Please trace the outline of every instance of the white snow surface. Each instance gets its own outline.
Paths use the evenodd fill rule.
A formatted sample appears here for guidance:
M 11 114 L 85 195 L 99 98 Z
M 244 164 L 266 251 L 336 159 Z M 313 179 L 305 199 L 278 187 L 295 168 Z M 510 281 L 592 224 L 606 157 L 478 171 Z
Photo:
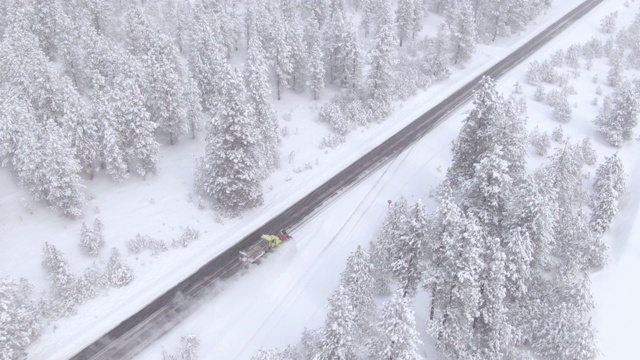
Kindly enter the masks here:
M 78 246 L 82 220 L 90 225 L 97 216 L 103 223 L 106 246 L 99 261 L 106 263 L 110 247 L 118 247 L 137 277 L 125 288 L 112 289 L 78 308 L 78 314 L 52 323 L 29 349 L 29 359 L 67 359 L 279 212 L 283 210 L 486 69 L 581 2 L 577 0 L 560 0 L 521 36 L 500 40 L 490 45 L 480 45 L 472 61 L 463 69 L 455 69 L 452 77 L 397 105 L 387 122 L 349 133 L 346 143 L 333 150 L 319 150 L 320 138 L 331 133 L 325 125 L 314 120 L 322 101 L 313 102 L 305 95 L 287 93 L 276 105 L 280 114 L 291 113 L 291 121 L 280 119 L 290 134 L 283 141 L 281 168 L 265 182 L 265 205 L 232 219 L 217 218 L 210 209 L 199 210 L 193 190 L 194 159 L 204 153 L 204 139 L 185 140 L 176 145 L 162 148 L 159 173 L 144 180 L 135 177 L 117 185 L 103 176 L 86 183 L 90 198 L 83 219 L 69 220 L 31 202 L 8 170 L 0 168 L 0 276 L 24 277 L 34 284 L 37 294 L 47 289 L 48 281 L 40 265 L 43 242 L 50 242 L 64 252 L 74 273 L 79 274 L 95 260 L 83 255 Z M 202 359 L 249 359 L 260 347 L 275 348 L 298 343 L 303 328 L 317 329 L 324 321 L 328 297 L 335 288 L 349 252 L 374 239 L 387 211 L 387 201 L 406 196 L 410 201 L 421 198 L 429 210 L 434 208 L 428 192 L 441 181 L 450 162 L 451 141 L 457 136 L 466 106 L 404 153 L 315 212 L 308 220 L 289 231 L 295 237 L 259 262 L 227 280 L 217 282 L 193 313 L 138 357 L 142 359 L 159 359 L 163 349 L 175 353 L 180 337 L 191 332 L 202 342 L 198 352 Z M 639 212 L 640 159 L 633 155 L 640 149 L 640 144 L 635 141 L 625 144 L 619 153 L 629 174 L 628 193 L 621 203 L 620 214 L 607 235 L 611 255 L 607 267 L 593 276 L 593 288 L 597 308 L 593 315 L 603 359 L 635 359 L 635 341 L 640 335 L 640 287 L 640 261 Z M 579 93 L 570 97 L 570 103 L 577 103 L 571 122 L 563 126 L 565 134 L 576 141 L 590 135 L 599 154 L 599 161 L 614 151 L 595 131 L 592 121 L 599 108 L 591 105 L 596 85 L 591 80 L 595 71 L 600 74 L 600 84 L 606 93 L 612 91 L 604 82 L 608 65 L 602 60 L 596 61 L 592 71 L 581 70 L 581 77 L 571 81 Z M 623 7 L 624 0 L 608 0 L 531 58 L 545 58 L 557 50 L 598 35 L 600 19 L 612 11 L 620 10 L 618 24 L 628 23 L 638 10 L 638 2 L 632 2 L 630 9 Z M 508 95 L 518 80 L 523 86 L 528 102 L 529 130 L 536 125 L 547 132 L 557 126 L 548 106 L 533 101 L 533 88 L 525 83 L 528 60 L 498 81 L 500 89 Z M 149 252 L 134 256 L 126 251 L 126 242 L 139 233 L 170 243 L 188 226 L 200 230 L 200 238 L 185 249 L 173 249 L 153 257 Z M 426 331 L 426 304 L 421 293 L 416 301 L 417 324 L 425 342 L 424 352 L 435 359 Z M 530 151 L 530 164 L 532 168 L 544 160 Z M 330 94 L 323 94 L 323 101 L 330 99 Z

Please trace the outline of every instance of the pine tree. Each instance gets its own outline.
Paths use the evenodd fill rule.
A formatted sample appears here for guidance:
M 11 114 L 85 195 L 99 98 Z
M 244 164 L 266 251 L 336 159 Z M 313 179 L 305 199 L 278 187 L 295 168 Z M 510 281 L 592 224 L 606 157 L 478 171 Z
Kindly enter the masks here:
M 398 32 L 399 46 L 403 46 L 403 40 L 411 38 L 411 40 L 415 40 L 415 32 L 420 20 L 417 12 L 418 8 L 416 5 L 417 0 L 400 0 L 396 12 L 396 21 Z
M 215 204 L 230 215 L 236 215 L 241 211 L 255 207 L 263 203 L 262 192 L 259 180 L 259 162 L 256 152 L 256 136 L 251 113 L 245 108 L 246 98 L 245 91 L 240 78 L 236 71 L 227 68 L 225 76 L 224 87 L 222 91 L 224 101 L 221 105 L 220 115 L 213 119 L 213 123 L 207 136 L 206 155 L 200 162 L 196 175 L 196 185 L 200 192 L 214 200 Z
M 458 2 L 453 13 L 449 26 L 451 33 L 451 43 L 454 50 L 452 59 L 454 64 L 463 63 L 469 60 L 475 51 L 475 49 L 477 42 L 477 35 L 476 22 L 474 21 L 473 10 L 471 6 L 465 1 Z
M 101 248 L 103 247 L 105 243 L 103 238 L 102 229 L 102 224 L 99 219 L 95 219 L 92 229 L 89 229 L 83 221 L 81 230 L 80 239 L 80 246 L 85 252 L 91 256 L 98 256 Z
M 450 61 L 449 58 L 450 41 L 446 24 L 441 24 L 437 32 L 436 36 L 431 43 L 432 54 L 428 61 L 429 63 L 429 70 L 432 77 L 436 80 L 442 80 L 449 77 L 451 72 L 449 66 Z
M 348 295 L 343 287 L 339 286 L 334 293 L 329 301 L 329 307 L 325 324 L 322 330 L 322 336 L 321 345 L 319 351 L 314 358 L 314 360 L 354 360 L 358 358 L 355 352 L 354 325 L 355 316 L 353 307 L 351 303 Z
M 626 190 L 626 176 L 621 159 L 615 154 L 606 158 L 604 162 L 597 168 L 595 181 L 593 185 L 594 193 L 594 205 L 590 223 L 593 230 L 596 234 L 600 235 L 608 230 L 612 221 L 617 214 L 618 210 L 617 206 L 619 200 Z
M 35 301 L 31 300 L 32 285 L 25 279 L 15 280 L 3 277 L 0 277 L 0 324 L 0 358 L 4 359 L 22 359 L 27 358 L 27 347 L 40 335 L 41 325 L 37 313 Z
M 268 82 L 268 69 L 265 57 L 263 46 L 259 38 L 255 37 L 249 43 L 248 58 L 245 64 L 244 75 L 245 83 L 247 91 L 247 101 L 255 120 L 258 131 L 258 135 L 261 140 L 257 144 L 258 148 L 257 151 L 261 155 L 261 172 L 262 178 L 266 178 L 270 172 L 277 168 L 279 161 L 279 148 L 280 138 L 278 132 L 277 120 L 271 105 L 269 98 L 270 90 Z
M 371 258 L 374 268 L 374 289 L 377 294 L 386 294 L 390 292 L 389 285 L 391 264 L 393 260 L 393 254 L 395 245 L 394 242 L 401 237 L 405 236 L 408 212 L 408 205 L 405 198 L 401 198 L 390 206 L 381 230 L 376 241 L 372 242 L 371 250 Z
M 535 310 L 537 314 L 536 327 L 531 335 L 531 343 L 534 354 L 548 358 L 569 359 L 596 359 L 598 355 L 596 344 L 595 331 L 591 323 L 590 313 L 594 307 L 588 275 L 577 275 L 574 280 L 571 276 L 560 276 L 546 281 L 542 295 L 539 300 L 539 304 Z
M 51 281 L 55 304 L 54 306 L 56 314 L 62 316 L 67 316 L 75 313 L 78 304 L 82 303 L 85 299 L 80 290 L 80 283 L 77 277 L 70 272 L 67 260 L 64 258 L 62 253 L 52 245 L 46 242 L 43 247 L 43 258 L 42 265 Z
M 424 208 L 419 200 L 408 212 L 406 220 L 406 224 L 401 224 L 404 228 L 402 232 L 395 237 L 388 239 L 391 243 L 390 263 L 392 273 L 399 282 L 404 292 L 405 296 L 414 296 L 417 289 L 422 278 L 422 271 L 423 267 L 421 263 L 424 256 L 424 245 L 427 229 L 427 216 Z
M 376 307 L 373 296 L 374 279 L 372 275 L 374 271 L 369 255 L 358 246 L 357 250 L 348 257 L 346 267 L 341 276 L 341 284 L 350 300 L 355 314 L 354 321 L 354 327 L 355 331 L 354 336 L 355 340 L 361 340 L 372 335 L 371 323 L 375 317 Z
M 637 124 L 640 111 L 640 101 L 636 90 L 632 87 L 630 83 L 626 82 L 621 84 L 611 97 L 606 97 L 604 106 L 594 121 L 599 132 L 605 136 L 611 145 L 618 147 L 622 146 L 623 142 L 630 140 L 633 136 L 633 129 Z
M 16 170 L 20 182 L 29 189 L 35 200 L 44 200 L 52 209 L 73 217 L 81 215 L 84 202 L 83 186 L 79 175 L 80 166 L 73 156 L 73 150 L 64 134 L 53 121 L 48 121 L 41 130 L 34 126 L 20 137 L 16 147 L 16 153 L 13 159 L 13 165 Z
M 272 42 L 269 47 L 271 50 L 271 57 L 274 65 L 276 77 L 276 85 L 277 99 L 281 100 L 281 92 L 283 88 L 287 88 L 290 84 L 291 78 L 291 74 L 293 70 L 292 50 L 291 45 L 287 42 L 286 21 L 281 14 L 277 14 L 273 19 L 272 30 Z
M 122 261 L 120 254 L 117 248 L 112 248 L 111 254 L 107 266 L 107 272 L 106 274 L 109 284 L 114 287 L 122 287 L 128 284 L 132 281 L 134 277 L 132 269 L 128 265 Z
M 402 290 L 398 290 L 389 302 L 385 303 L 382 308 L 378 324 L 378 331 L 380 335 L 378 341 L 374 342 L 372 347 L 371 358 L 389 360 L 418 360 L 424 358 L 418 353 L 418 348 L 422 342 L 416 329 L 415 316 L 409 296 L 407 298 Z
M 524 119 L 516 111 L 513 104 L 507 101 L 497 92 L 495 83 L 491 78 L 485 77 L 481 81 L 475 94 L 474 107 L 465 120 L 462 128 L 453 146 L 453 158 L 452 163 L 447 172 L 447 179 L 454 189 L 464 182 L 472 178 L 475 171 L 474 166 L 498 145 L 501 153 L 500 158 L 505 161 L 512 180 L 520 178 L 524 175 L 526 130 L 524 124 Z
M 369 102 L 369 107 L 372 113 L 372 118 L 379 122 L 383 121 L 388 114 L 391 108 L 392 93 L 394 76 L 393 75 L 393 65 L 395 64 L 394 51 L 394 46 L 396 41 L 392 31 L 392 26 L 390 21 L 384 21 L 380 24 L 374 48 L 370 53 L 370 71 L 368 76 Z M 381 11 L 388 16 L 390 16 L 390 9 L 386 6 Z

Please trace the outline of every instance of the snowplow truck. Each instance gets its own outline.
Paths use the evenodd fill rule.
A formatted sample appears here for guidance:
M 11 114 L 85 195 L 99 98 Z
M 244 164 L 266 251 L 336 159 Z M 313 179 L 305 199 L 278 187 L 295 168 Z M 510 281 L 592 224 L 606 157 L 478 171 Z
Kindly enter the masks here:
M 246 249 L 240 252 L 240 260 L 245 263 L 253 263 L 262 256 L 269 251 L 282 243 L 282 242 L 291 238 L 286 232 L 285 230 L 281 230 L 278 235 L 273 235 L 263 234 L 258 242 L 250 246 Z

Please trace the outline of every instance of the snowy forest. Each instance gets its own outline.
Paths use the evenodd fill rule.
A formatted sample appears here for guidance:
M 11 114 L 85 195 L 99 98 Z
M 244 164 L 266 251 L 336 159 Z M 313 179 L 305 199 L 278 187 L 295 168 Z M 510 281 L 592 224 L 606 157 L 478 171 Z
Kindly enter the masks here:
M 295 95 L 322 104 L 315 117 L 333 133 L 317 141 L 329 149 L 345 143 L 350 132 L 386 121 L 395 105 L 435 83 L 446 81 L 454 69 L 462 69 L 475 53 L 476 46 L 519 34 L 551 5 L 551 0 L 194 0 L 121 1 L 117 0 L 5 0 L 0 7 L 0 163 L 32 198 L 60 216 L 82 222 L 79 249 L 89 258 L 97 258 L 109 247 L 105 260 L 77 276 L 56 244 L 44 242 L 40 262 L 51 283 L 51 290 L 36 301 L 29 280 L 0 277 L 0 359 L 23 359 L 43 328 L 57 319 L 75 314 L 78 307 L 104 291 L 129 285 L 135 277 L 124 250 L 106 244 L 103 222 L 84 219 L 88 197 L 84 187 L 99 178 L 115 182 L 148 181 L 164 170 L 159 166 L 161 149 L 204 138 L 205 145 L 193 171 L 194 208 L 209 206 L 225 218 L 234 218 L 264 203 L 263 182 L 281 166 L 283 134 L 275 104 Z M 494 79 L 484 78 L 452 148 L 453 158 L 442 183 L 430 193 L 437 206 L 432 212 L 419 201 L 400 200 L 393 203 L 375 241 L 351 254 L 328 306 L 325 326 L 303 332 L 302 341 L 283 350 L 261 349 L 252 359 L 423 359 L 425 336 L 416 330 L 415 307 L 427 309 L 429 339 L 444 359 L 595 359 L 599 356 L 590 312 L 594 309 L 589 276 L 607 264 L 607 246 L 603 239 L 618 211 L 618 203 L 627 190 L 625 169 L 616 152 L 600 160 L 590 138 L 575 140 L 563 135 L 563 127 L 573 119 L 570 97 L 578 92 L 570 82 L 599 61 L 610 65 L 606 79 L 592 78 L 599 85 L 592 104 L 601 108 L 592 125 L 613 149 L 633 141 L 640 104 L 640 82 L 631 80 L 624 71 L 640 69 L 640 16 L 627 28 L 618 28 L 616 12 L 602 19 L 600 31 L 608 36 L 607 42 L 595 38 L 554 54 L 547 60 L 530 62 L 526 84 L 515 83 L 512 95 L 498 92 Z M 551 134 L 539 129 L 527 130 L 528 112 L 523 93 L 530 91 L 539 103 L 549 106 L 558 125 Z M 166 252 L 168 244 L 140 233 L 126 245 L 129 254 Z M 195 359 L 200 339 L 185 335 L 180 354 L 168 358 Z M 189 227 L 169 245 L 178 249 L 201 237 L 199 231 Z M 443 20 L 434 33 L 424 33 L 424 25 L 436 17 Z M 429 302 L 419 303 L 417 293 L 428 293 Z M 544 160 L 530 162 L 530 149 Z

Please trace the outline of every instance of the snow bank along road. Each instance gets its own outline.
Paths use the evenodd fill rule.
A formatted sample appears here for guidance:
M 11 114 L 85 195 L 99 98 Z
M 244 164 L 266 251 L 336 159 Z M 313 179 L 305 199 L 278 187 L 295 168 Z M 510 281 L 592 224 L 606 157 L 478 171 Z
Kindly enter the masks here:
M 458 108 L 470 99 L 479 80 L 484 76 L 497 78 L 521 62 L 553 38 L 602 2 L 604 0 L 587 0 L 485 72 L 479 75 L 450 96 L 342 171 L 287 209 L 215 258 L 204 265 L 197 271 L 162 295 L 74 356 L 73 359 L 123 359 L 132 358 L 147 346 L 168 331 L 174 323 L 193 310 L 199 293 L 215 280 L 240 268 L 239 251 L 258 241 L 262 233 L 275 233 L 281 228 L 292 228 L 338 192 L 362 179 L 396 156 L 446 119 L 447 115 Z

